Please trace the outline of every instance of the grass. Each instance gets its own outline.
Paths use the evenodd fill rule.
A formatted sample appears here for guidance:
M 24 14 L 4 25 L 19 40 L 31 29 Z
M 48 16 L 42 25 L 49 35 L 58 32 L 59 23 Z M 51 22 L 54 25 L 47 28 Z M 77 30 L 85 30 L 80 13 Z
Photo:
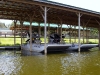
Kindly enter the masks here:
M 0 38 L 0 46 L 10 46 L 14 45 L 14 38 Z M 98 39 L 89 39 L 88 43 L 98 43 Z M 20 45 L 21 43 L 21 38 L 16 38 L 16 45 Z M 67 44 L 68 42 L 69 44 L 70 40 L 66 38 L 64 40 Z M 75 39 L 71 39 L 72 42 L 70 43 L 74 43 L 75 41 Z M 41 38 L 42 44 L 44 42 L 44 38 Z M 24 44 L 26 39 L 25 37 L 23 40 L 22 38 Z M 78 43 L 78 39 L 76 39 L 76 43 Z M 83 43 L 83 40 L 81 38 L 81 43 Z M 86 44 L 86 40 L 85 38 L 85 42 Z
M 98 43 L 98 39 L 90 39 L 89 38 L 88 43 Z M 78 43 L 78 39 L 76 39 L 76 42 L 75 41 L 75 39 L 71 39 L 71 42 L 72 43 L 77 43 Z M 69 43 L 70 41 L 69 39 L 64 39 L 66 43 Z M 80 39 L 80 43 L 83 43 L 83 39 Z M 86 40 L 87 39 L 84 39 L 84 43 L 87 43 Z
M 10 46 L 14 45 L 14 38 L 0 38 L 0 46 L 7 46 L 5 45 Z M 16 38 L 16 45 L 20 45 L 21 43 L 21 38 Z

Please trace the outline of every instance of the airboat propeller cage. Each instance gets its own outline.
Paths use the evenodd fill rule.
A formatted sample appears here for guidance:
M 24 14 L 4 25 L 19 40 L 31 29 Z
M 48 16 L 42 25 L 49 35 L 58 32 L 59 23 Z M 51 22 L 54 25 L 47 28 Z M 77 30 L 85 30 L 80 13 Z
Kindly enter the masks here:
M 59 34 L 55 33 L 50 35 L 50 40 L 49 38 L 50 42 L 55 43 L 56 43 L 60 42 L 61 36 Z M 65 38 L 64 34 L 63 36 L 62 34 L 62 38 Z
M 34 32 L 33 34 L 32 32 L 32 38 L 40 38 L 40 35 L 38 33 Z M 28 31 L 27 33 L 30 38 L 30 33 Z
M 39 34 L 35 33 L 33 33 L 32 36 L 32 38 L 40 38 Z

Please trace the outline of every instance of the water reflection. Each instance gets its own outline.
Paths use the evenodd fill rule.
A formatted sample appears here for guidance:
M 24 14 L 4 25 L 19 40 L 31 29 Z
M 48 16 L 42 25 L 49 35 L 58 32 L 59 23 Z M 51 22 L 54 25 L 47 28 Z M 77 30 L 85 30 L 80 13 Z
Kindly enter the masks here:
M 79 54 L 81 53 L 73 53 L 68 56 L 63 57 L 61 58 L 62 68 L 62 75 L 71 75 L 69 74 L 76 75 L 99 75 L 100 73 L 99 71 L 100 67 L 100 58 L 98 58 L 98 52 L 90 53 L 91 52 L 87 53 L 86 52 L 84 53 Z
M 7 51 L 2 51 L 4 52 L 0 52 L 0 75 L 17 75 L 20 70 L 22 66 L 20 63 L 21 60 L 19 56 L 15 56 L 14 53 Z
M 17 55 L 11 52 L 0 52 L 0 75 L 100 75 L 100 71 L 99 73 L 100 67 L 100 51 L 96 51 L 94 52 L 88 52 L 74 53 L 76 52 L 72 53 L 67 53 L 51 54 L 46 55 L 40 54 L 33 54 L 33 56 L 27 56 Z

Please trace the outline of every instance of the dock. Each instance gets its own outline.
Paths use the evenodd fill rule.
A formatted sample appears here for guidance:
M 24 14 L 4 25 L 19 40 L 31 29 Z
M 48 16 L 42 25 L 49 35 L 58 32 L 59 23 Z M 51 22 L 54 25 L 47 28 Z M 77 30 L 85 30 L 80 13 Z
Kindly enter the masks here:
M 0 50 L 16 50 L 20 51 L 21 50 L 21 46 L 2 46 L 1 45 Z

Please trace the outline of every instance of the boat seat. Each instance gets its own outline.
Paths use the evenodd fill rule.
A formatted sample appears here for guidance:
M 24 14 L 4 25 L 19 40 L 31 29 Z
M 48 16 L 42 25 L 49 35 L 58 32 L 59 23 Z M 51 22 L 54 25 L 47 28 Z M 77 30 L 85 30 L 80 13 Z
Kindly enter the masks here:
M 41 44 L 42 41 L 40 40 L 34 40 L 34 43 L 39 44 Z

